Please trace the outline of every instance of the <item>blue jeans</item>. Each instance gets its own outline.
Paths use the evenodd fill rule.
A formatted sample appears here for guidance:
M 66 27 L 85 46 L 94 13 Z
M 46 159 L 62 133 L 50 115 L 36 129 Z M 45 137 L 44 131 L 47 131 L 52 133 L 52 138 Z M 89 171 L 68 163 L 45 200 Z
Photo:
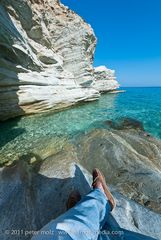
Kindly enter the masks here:
M 110 205 L 106 198 L 105 194 L 99 189 L 94 189 L 80 201 L 77 205 L 66 212 L 56 219 L 51 221 L 40 230 L 36 235 L 32 237 L 32 240 L 98 240 L 96 239 L 103 240 L 121 240 L 125 239 L 134 240 L 144 239 L 145 240 L 152 240 L 152 238 L 125 230 L 121 229 L 122 228 L 112 229 L 108 224 L 108 219 L 110 212 Z

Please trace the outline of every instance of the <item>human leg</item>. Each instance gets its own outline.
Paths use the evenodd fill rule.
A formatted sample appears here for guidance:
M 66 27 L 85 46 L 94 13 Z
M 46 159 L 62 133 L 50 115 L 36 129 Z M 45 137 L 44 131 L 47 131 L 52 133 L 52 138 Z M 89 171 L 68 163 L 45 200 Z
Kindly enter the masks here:
M 74 240 L 79 240 L 77 239 L 86 240 L 97 240 L 100 230 L 103 226 L 107 217 L 111 210 L 113 205 L 113 202 L 108 201 L 107 196 L 111 196 L 109 192 L 106 187 L 106 195 L 104 190 L 105 188 L 105 180 L 102 184 L 102 180 L 99 172 L 99 176 L 98 177 L 95 171 L 94 179 L 93 190 L 87 195 L 75 206 L 59 217 L 57 219 L 53 220 L 44 227 L 41 230 L 40 234 L 32 238 L 32 240 L 36 240 L 61 239 L 65 240 L 70 236 Z M 51 236 L 42 236 L 42 231 L 51 233 Z M 59 235 L 58 232 L 66 234 Z M 53 237 L 53 234 L 60 238 Z

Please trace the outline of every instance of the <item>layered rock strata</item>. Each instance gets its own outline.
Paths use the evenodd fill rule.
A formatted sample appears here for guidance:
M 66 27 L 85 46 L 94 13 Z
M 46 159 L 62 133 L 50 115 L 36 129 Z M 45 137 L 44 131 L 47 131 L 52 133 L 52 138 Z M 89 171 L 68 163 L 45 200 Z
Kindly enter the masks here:
M 100 92 L 108 92 L 108 91 L 117 89 L 120 86 L 118 82 L 116 81 L 115 72 L 114 70 L 108 69 L 104 66 L 102 66 L 94 68 L 94 75 L 95 81 L 93 83 L 93 87 L 99 91 Z
M 33 0 L 20 0 L 16 1 L 12 0 L 2 0 L 0 3 L 0 92 L 0 120 L 4 120 L 15 116 L 59 109 L 69 106 L 81 101 L 90 101 L 99 98 L 99 88 L 92 85 L 95 80 L 93 64 L 94 53 L 96 44 L 96 38 L 91 27 L 80 17 L 56 0 L 39 1 Z M 106 77 L 104 84 L 110 87 L 103 87 L 110 90 L 114 88 Z

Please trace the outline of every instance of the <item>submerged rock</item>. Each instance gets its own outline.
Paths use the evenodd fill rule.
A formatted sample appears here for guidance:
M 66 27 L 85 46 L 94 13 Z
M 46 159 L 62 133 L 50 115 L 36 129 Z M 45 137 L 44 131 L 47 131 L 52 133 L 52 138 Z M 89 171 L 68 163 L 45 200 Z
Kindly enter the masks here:
M 143 123 L 135 119 L 131 118 L 122 118 L 118 120 L 114 122 L 114 121 L 109 120 L 104 122 L 104 124 L 112 128 L 117 130 L 130 129 L 136 129 L 144 131 L 144 128 Z
M 4 120 L 15 116 L 54 110 L 65 108 L 81 101 L 90 101 L 100 98 L 99 90 L 91 85 L 95 81 L 93 63 L 94 54 L 96 43 L 96 38 L 92 28 L 80 17 L 63 5 L 57 0 L 50 1 L 22 0 L 1 0 L 0 5 L 0 62 L 0 120 Z M 108 90 L 117 87 L 110 84 L 105 75 L 104 83 Z

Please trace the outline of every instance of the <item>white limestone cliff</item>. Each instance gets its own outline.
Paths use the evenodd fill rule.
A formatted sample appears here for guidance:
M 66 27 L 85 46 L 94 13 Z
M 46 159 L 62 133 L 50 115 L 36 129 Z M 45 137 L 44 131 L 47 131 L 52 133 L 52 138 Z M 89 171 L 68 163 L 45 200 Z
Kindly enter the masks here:
M 96 42 L 96 38 L 92 29 L 83 19 L 63 5 L 57 0 L 4 0 L 0 1 L 0 96 L 0 120 L 5 120 L 12 117 L 28 114 L 54 110 L 63 108 L 74 104 L 81 101 L 90 101 L 99 98 L 100 94 L 99 91 L 108 91 L 116 88 L 116 81 L 114 85 L 106 76 L 102 83 L 98 79 L 99 77 L 93 67 L 93 61 Z M 98 84 L 92 84 L 98 80 Z
M 93 88 L 94 88 L 100 92 L 105 92 L 119 88 L 119 83 L 116 81 L 115 72 L 114 70 L 108 69 L 104 66 L 101 66 L 94 68 L 94 75 L 95 81 L 93 83 Z

